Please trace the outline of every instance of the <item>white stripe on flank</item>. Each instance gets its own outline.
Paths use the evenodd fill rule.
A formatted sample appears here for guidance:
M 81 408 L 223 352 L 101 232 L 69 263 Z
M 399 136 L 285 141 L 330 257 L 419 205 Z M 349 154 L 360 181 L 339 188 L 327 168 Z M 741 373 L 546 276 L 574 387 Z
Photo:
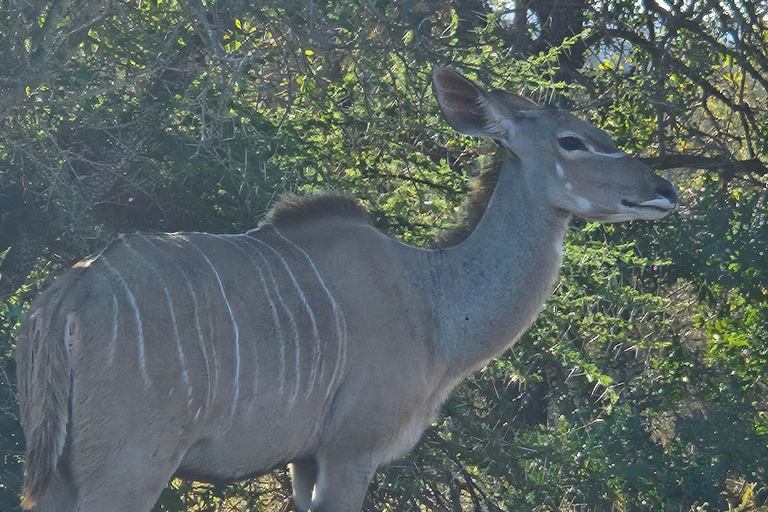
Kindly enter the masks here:
M 215 267 L 207 255 L 194 243 L 188 238 L 185 240 L 201 254 L 215 275 L 220 291 L 226 305 L 232 324 L 234 333 L 235 355 L 235 371 L 233 387 L 233 399 L 230 411 L 230 416 L 234 415 L 239 395 L 240 367 L 241 363 L 239 333 L 238 325 L 235 319 L 232 308 L 227 297 L 219 274 Z
M 219 391 L 219 380 L 218 378 L 221 373 L 222 367 L 221 363 L 217 355 L 216 346 L 216 339 L 215 328 L 213 322 L 213 315 L 209 312 L 207 315 L 207 329 L 210 346 L 213 372 L 213 378 L 211 400 L 211 404 L 216 403 L 217 394 Z M 207 303 L 210 309 L 211 302 L 208 298 Z
M 113 325 L 112 338 L 108 348 L 107 359 L 107 365 L 110 366 L 114 363 L 115 353 L 116 355 L 117 342 L 119 326 L 119 304 L 116 296 L 114 294 L 112 297 Z
M 329 396 L 346 363 L 347 339 L 347 327 L 343 312 L 325 283 L 315 264 L 307 252 L 297 244 L 290 240 L 274 227 L 273 229 L 279 236 L 293 247 L 304 255 L 314 272 L 320 284 L 330 301 L 334 315 L 338 343 L 336 363 L 329 386 L 326 392 L 326 398 Z
M 199 307 L 197 297 L 191 282 L 185 271 L 180 271 L 185 280 L 186 287 L 192 298 L 194 307 L 195 326 L 201 351 L 204 359 L 206 371 L 207 382 L 206 405 L 205 409 L 206 413 L 210 408 L 212 397 L 211 368 L 199 319 Z
M 279 305 L 288 318 L 288 321 L 294 333 L 294 357 L 296 365 L 295 380 L 294 390 L 289 397 L 289 409 L 293 407 L 299 392 L 301 375 L 300 368 L 300 334 L 296 320 L 292 312 L 286 303 L 280 292 L 278 283 L 268 259 L 262 252 L 256 249 L 260 257 L 264 262 L 269 279 L 277 297 Z M 285 365 L 284 342 L 281 346 L 281 355 L 283 366 Z M 285 371 L 283 367 L 282 374 L 282 380 L 280 386 L 281 392 L 284 388 L 283 382 L 286 378 Z M 243 240 L 252 241 L 257 241 L 253 237 L 248 237 Z M 281 340 L 284 340 L 281 330 Z
M 279 353 L 278 370 L 279 392 L 282 394 L 285 388 L 285 341 L 281 326 L 276 304 L 273 298 L 263 272 L 253 254 L 242 245 L 242 242 L 248 243 L 243 235 L 220 235 L 226 240 L 236 247 L 236 249 L 246 256 L 257 273 L 262 286 L 262 289 L 269 306 L 276 332 L 279 338 L 280 351 Z M 264 262 L 270 275 L 276 294 L 280 297 L 275 279 L 268 262 L 259 251 L 259 254 Z M 257 389 L 258 378 L 254 377 L 254 394 Z M 283 301 L 282 306 L 288 313 L 288 309 Z M 249 243 L 247 247 L 252 248 Z M 258 369 L 258 360 L 256 366 Z
M 189 405 L 191 405 L 193 390 L 186 364 L 174 306 L 170 293 L 163 276 L 154 264 L 152 263 L 132 246 L 126 238 L 121 238 L 124 244 L 137 258 L 141 259 L 157 278 L 164 292 L 165 297 L 173 330 L 177 353 L 180 363 L 182 378 L 183 382 L 187 388 Z M 138 236 L 151 246 L 156 248 L 155 244 L 144 235 L 140 234 Z
M 63 335 L 64 343 L 66 350 L 71 353 L 72 349 L 72 341 L 71 337 L 72 335 L 72 331 L 71 327 L 70 327 L 74 317 L 74 313 L 69 313 L 67 316 L 65 325 L 64 326 L 64 331 Z
M 283 256 L 274 248 L 268 244 L 254 237 L 249 237 L 268 248 L 276 255 L 289 275 L 309 317 L 312 330 L 312 334 L 315 342 L 315 347 L 313 353 L 312 367 L 310 371 L 309 383 L 307 388 L 306 397 L 308 398 L 313 391 L 317 380 L 318 372 L 320 365 L 320 354 L 321 350 L 320 337 L 315 316 L 313 311 L 305 295 L 294 274 Z M 299 363 L 297 358 L 297 373 Z
M 50 464 L 51 470 L 56 470 L 66 444 L 67 433 L 66 422 L 65 425 L 61 425 L 56 429 L 58 434 L 56 441 L 55 450 L 51 453 Z M 72 312 L 67 315 L 64 327 L 63 340 L 67 351 L 71 354 L 72 348 L 73 323 L 76 314 Z
M 151 380 L 148 374 L 146 365 L 143 332 L 143 326 L 134 296 L 125 280 L 118 270 L 111 265 L 103 253 L 97 257 L 115 277 L 126 295 L 130 305 L 133 310 L 137 328 L 138 361 L 145 387 L 147 387 L 151 384 Z

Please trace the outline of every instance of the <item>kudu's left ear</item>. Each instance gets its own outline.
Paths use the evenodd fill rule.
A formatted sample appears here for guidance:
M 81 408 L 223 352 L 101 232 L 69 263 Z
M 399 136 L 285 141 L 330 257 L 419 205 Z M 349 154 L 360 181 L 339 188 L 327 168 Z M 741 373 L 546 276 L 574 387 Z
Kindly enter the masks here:
M 447 68 L 437 66 L 433 67 L 433 89 L 439 105 L 447 121 L 456 131 L 468 135 L 501 139 L 506 137 L 510 127 L 503 126 L 503 108 L 494 101 L 489 98 L 486 91 L 467 78 Z

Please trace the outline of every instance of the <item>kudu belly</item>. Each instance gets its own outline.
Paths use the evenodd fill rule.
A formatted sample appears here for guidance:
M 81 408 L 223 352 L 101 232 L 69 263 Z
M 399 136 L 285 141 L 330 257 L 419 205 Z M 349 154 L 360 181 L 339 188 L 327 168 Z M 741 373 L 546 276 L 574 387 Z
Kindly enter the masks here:
M 175 475 L 202 481 L 230 481 L 260 474 L 294 461 L 310 457 L 318 441 L 323 408 L 323 401 L 301 403 L 291 408 L 283 401 L 272 399 L 254 400 L 253 406 L 241 411 L 228 427 L 214 423 L 208 434 L 201 437 L 187 449 Z

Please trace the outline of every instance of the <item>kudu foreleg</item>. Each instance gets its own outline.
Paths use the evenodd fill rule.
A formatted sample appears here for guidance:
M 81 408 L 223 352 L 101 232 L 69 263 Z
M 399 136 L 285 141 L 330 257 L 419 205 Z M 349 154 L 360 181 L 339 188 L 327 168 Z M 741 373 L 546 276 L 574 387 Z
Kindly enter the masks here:
M 307 461 L 293 462 L 289 467 L 293 491 L 293 496 L 294 506 L 297 512 L 307 512 L 311 507 L 313 493 L 318 474 L 318 468 L 316 463 L 312 460 Z
M 323 457 L 318 460 L 315 471 L 316 477 L 310 508 L 310 512 L 359 512 L 362 508 L 369 485 L 378 465 L 369 460 L 361 462 L 338 457 L 330 458 Z M 307 471 L 300 477 L 305 478 L 310 476 L 311 469 L 302 465 L 302 469 Z M 306 479 L 302 485 L 306 487 Z M 303 512 L 303 509 L 296 509 Z M 294 483 L 294 493 L 296 488 Z

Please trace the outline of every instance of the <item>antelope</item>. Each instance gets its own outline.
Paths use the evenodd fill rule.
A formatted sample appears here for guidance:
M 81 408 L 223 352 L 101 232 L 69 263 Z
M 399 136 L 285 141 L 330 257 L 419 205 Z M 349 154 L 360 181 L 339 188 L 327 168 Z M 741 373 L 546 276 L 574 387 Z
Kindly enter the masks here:
M 409 451 L 436 416 L 440 405 L 458 382 L 512 345 L 531 324 L 554 285 L 562 258 L 562 245 L 569 221 L 575 215 L 601 222 L 660 219 L 677 207 L 677 188 L 619 149 L 606 133 L 568 113 L 542 108 L 525 98 L 499 90 L 488 91 L 448 68 L 433 68 L 433 91 L 448 123 L 459 133 L 495 139 L 505 151 L 481 205 L 482 214 L 463 241 L 436 249 L 410 247 L 374 229 L 365 209 L 352 199 L 328 194 L 280 200 L 256 229 L 237 235 L 216 235 L 197 232 L 123 235 L 98 254 L 79 262 L 33 302 L 17 345 L 20 407 L 28 447 L 23 508 L 39 512 L 148 512 L 173 476 L 204 481 L 233 481 L 289 465 L 295 510 L 302 512 L 358 512 L 376 469 Z

